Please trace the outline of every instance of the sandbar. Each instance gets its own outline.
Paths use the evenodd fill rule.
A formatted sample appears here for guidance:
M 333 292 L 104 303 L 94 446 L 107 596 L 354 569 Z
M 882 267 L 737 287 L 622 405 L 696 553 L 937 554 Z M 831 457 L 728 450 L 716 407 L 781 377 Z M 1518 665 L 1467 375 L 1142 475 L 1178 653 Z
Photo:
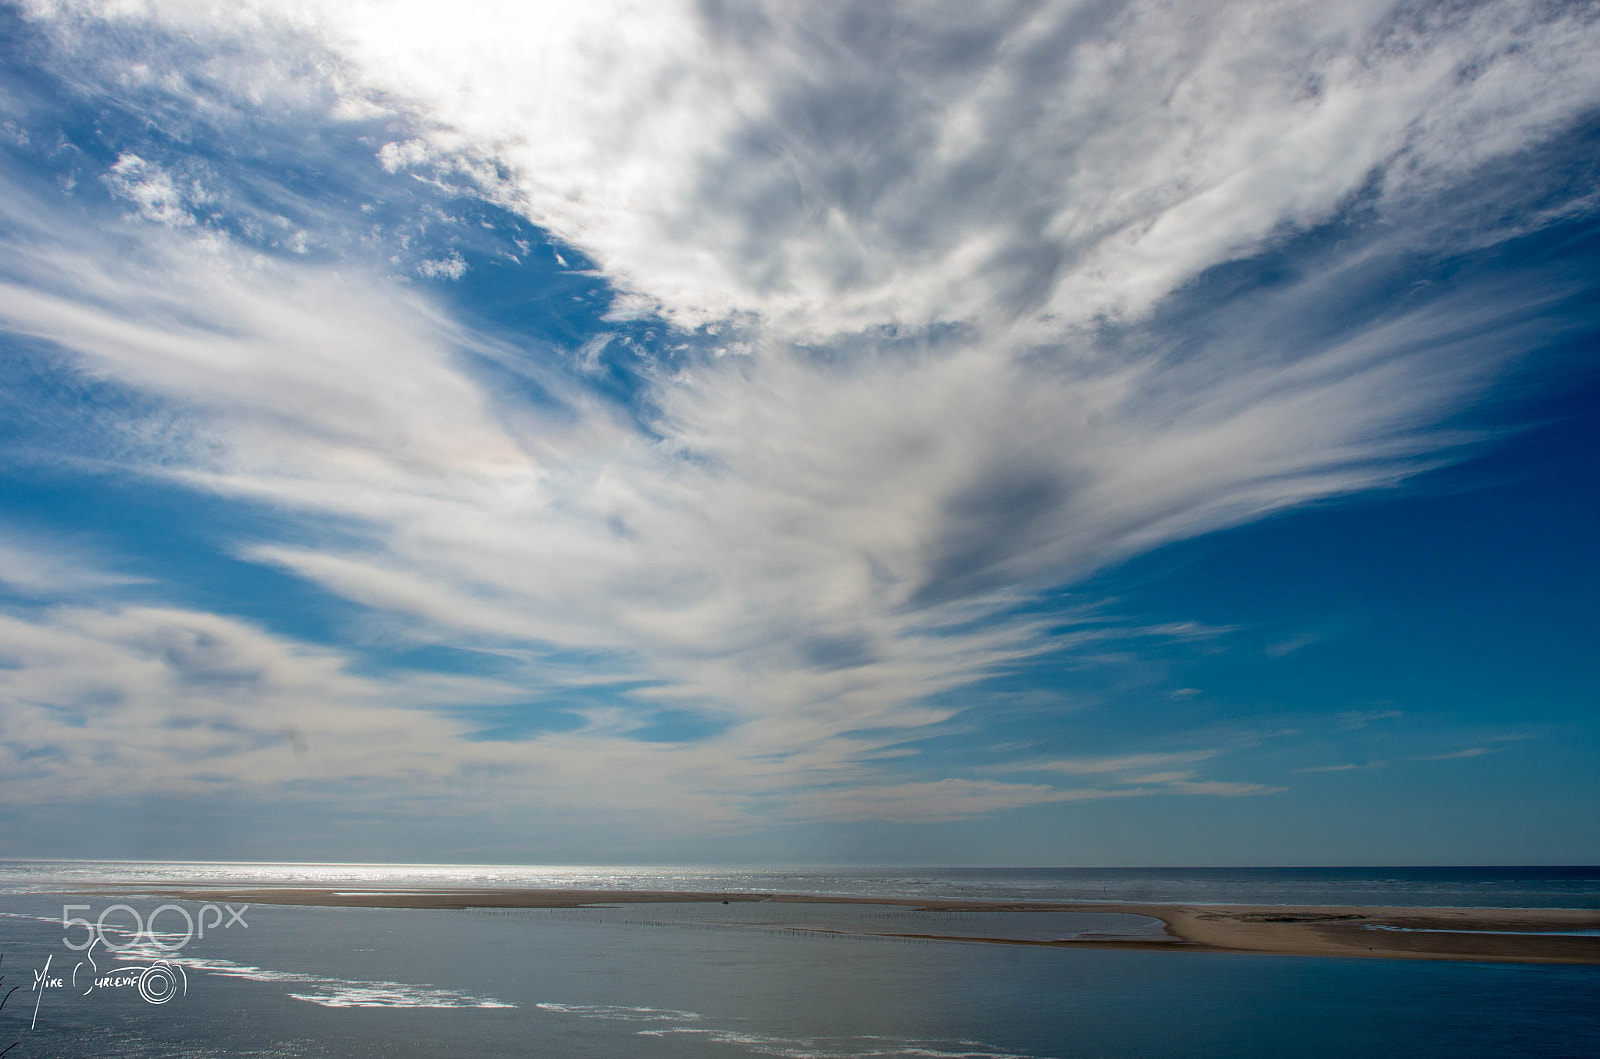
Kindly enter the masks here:
M 1410 907 L 1222 905 L 1064 902 L 1020 902 L 772 893 L 615 890 L 508 889 L 264 887 L 246 888 L 129 886 L 114 891 L 125 897 L 137 893 L 183 900 L 305 906 L 426 909 L 511 908 L 576 908 L 630 904 L 694 902 L 758 902 L 877 905 L 916 910 L 965 911 L 1041 911 L 1134 914 L 1162 921 L 1166 936 L 1135 940 L 1091 939 L 1049 941 L 861 930 L 860 934 L 976 943 L 1166 951 L 1371 958 L 1586 964 L 1600 964 L 1600 936 L 1580 933 L 1600 930 L 1600 910 Z

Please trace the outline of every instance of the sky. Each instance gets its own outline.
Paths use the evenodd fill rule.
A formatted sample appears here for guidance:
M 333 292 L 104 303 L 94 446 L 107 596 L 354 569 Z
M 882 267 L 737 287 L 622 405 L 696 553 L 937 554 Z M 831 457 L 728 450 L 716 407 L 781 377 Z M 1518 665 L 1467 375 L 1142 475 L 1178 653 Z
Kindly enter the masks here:
M 1600 859 L 1599 562 L 1600 4 L 1572 2 L 1198 2 L 602 0 L 576 4 L 363 0 L 20 0 L 0 13 L 0 857 L 620 863 L 1144 865 L 1591 864 Z

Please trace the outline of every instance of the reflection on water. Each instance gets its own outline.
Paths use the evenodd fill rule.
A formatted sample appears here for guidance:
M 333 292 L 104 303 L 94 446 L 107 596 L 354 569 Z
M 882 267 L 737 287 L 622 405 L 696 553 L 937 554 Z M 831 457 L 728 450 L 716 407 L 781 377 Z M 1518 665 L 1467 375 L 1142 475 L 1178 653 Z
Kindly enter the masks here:
M 122 882 L 155 885 L 192 882 L 219 886 L 290 885 L 361 891 L 389 888 L 548 888 L 698 891 L 1054 901 L 1502 907 L 1533 908 L 1600 908 L 1600 867 L 1254 868 L 1061 869 L 1057 868 L 956 869 L 764 868 L 470 865 L 373 865 L 179 862 L 0 861 L 0 893 L 49 891 Z

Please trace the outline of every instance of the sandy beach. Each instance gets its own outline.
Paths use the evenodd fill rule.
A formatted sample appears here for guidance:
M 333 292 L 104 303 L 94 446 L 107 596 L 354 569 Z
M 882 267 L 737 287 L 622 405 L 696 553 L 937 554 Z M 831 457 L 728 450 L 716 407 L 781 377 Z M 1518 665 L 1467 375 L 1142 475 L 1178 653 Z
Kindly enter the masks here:
M 1186 905 L 1054 902 L 1001 902 L 829 896 L 781 893 L 527 889 L 339 889 L 292 887 L 235 889 L 190 887 L 153 889 L 140 886 L 137 893 L 174 899 L 257 904 L 432 909 L 501 908 L 570 908 L 631 904 L 695 902 L 764 902 L 873 905 L 937 911 L 1043 911 L 1134 914 L 1159 919 L 1168 937 L 1143 940 L 1104 939 L 1044 941 L 999 936 L 978 938 L 935 934 L 873 932 L 888 936 L 998 944 L 1404 959 L 1600 964 L 1600 935 L 1584 936 L 1572 932 L 1600 931 L 1600 910 L 1322 906 Z M 133 887 L 117 892 L 130 897 Z

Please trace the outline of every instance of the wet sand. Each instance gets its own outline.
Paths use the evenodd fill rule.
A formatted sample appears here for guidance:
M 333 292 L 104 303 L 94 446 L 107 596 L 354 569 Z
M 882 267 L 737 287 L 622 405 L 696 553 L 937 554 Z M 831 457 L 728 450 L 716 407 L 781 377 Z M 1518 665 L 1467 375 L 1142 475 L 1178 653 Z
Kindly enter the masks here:
M 1600 964 L 1600 936 L 1565 936 L 1562 932 L 1600 930 L 1600 910 L 1540 909 L 1118 904 L 1063 902 L 1008 902 L 824 896 L 803 894 L 525 889 L 337 889 L 288 887 L 240 889 L 128 887 L 117 892 L 124 897 L 137 893 L 185 900 L 258 904 L 431 909 L 500 908 L 571 908 L 642 903 L 695 902 L 759 902 L 857 904 L 944 911 L 1046 911 L 1135 914 L 1161 920 L 1168 936 L 1143 940 L 1102 939 L 1049 941 L 901 933 L 880 935 L 983 943 L 1258 954 L 1547 963 Z

